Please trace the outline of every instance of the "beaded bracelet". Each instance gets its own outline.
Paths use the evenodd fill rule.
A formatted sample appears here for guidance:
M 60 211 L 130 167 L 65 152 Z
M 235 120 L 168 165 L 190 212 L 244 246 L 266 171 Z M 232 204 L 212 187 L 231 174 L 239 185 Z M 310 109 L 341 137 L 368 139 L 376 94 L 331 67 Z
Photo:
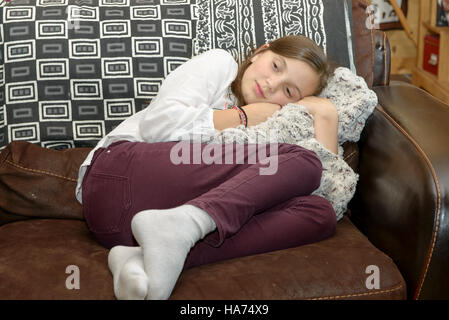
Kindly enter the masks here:
M 225 103 L 225 109 L 235 109 L 237 110 L 239 114 L 240 122 L 242 124 L 246 127 L 247 127 L 247 123 L 248 121 L 247 116 L 243 108 L 234 105 L 230 106 L 229 107 L 228 103 Z
M 233 104 L 232 109 L 236 109 L 239 113 L 240 121 L 241 119 L 241 124 L 243 124 L 245 128 L 247 127 L 247 123 L 248 121 L 247 116 L 243 108 L 234 105 Z

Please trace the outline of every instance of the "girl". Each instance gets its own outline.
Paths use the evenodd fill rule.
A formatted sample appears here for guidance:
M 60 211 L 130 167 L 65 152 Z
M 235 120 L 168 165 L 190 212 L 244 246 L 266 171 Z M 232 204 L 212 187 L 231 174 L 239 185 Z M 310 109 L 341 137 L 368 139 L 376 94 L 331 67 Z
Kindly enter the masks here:
M 330 152 L 337 153 L 337 111 L 329 100 L 315 97 L 324 87 L 331 72 L 325 54 L 313 41 L 301 36 L 288 36 L 265 45 L 250 53 L 240 68 L 229 54 L 222 50 L 212 50 L 196 57 L 179 67 L 168 76 L 149 107 L 127 119 L 100 141 L 93 150 L 78 148 L 59 151 L 41 148 L 30 143 L 12 142 L 0 155 L 0 167 L 1 209 L 15 214 L 14 219 L 29 216 L 65 218 L 77 218 L 79 205 L 67 197 L 74 179 L 61 177 L 69 169 L 79 170 L 75 196 L 83 207 L 83 214 L 89 228 L 98 241 L 110 250 L 108 262 L 114 279 L 114 292 L 118 299 L 168 299 L 181 271 L 199 265 L 227 259 L 293 247 L 326 239 L 334 234 L 337 214 L 326 198 L 311 194 L 320 184 L 322 164 L 316 153 L 295 144 L 269 144 L 269 150 L 258 148 L 265 158 L 252 163 L 252 145 L 219 144 L 224 164 L 195 161 L 196 154 L 207 154 L 210 140 L 231 129 L 243 131 L 264 124 L 286 104 L 297 103 L 313 116 L 312 124 L 316 139 Z M 180 141 L 186 141 L 193 153 L 185 164 L 174 161 L 173 150 L 178 150 Z M 238 156 L 239 146 L 244 148 L 243 160 L 229 163 L 226 155 Z M 277 163 L 275 173 L 263 174 L 265 162 Z M 12 171 L 17 161 L 20 165 L 20 177 Z M 27 181 L 41 181 L 43 185 L 35 186 Z M 61 196 L 54 197 L 55 189 Z
M 76 196 L 83 205 L 83 211 L 87 224 L 99 242 L 111 250 L 108 261 L 114 280 L 115 296 L 120 299 L 168 299 L 182 270 L 205 263 L 296 246 L 325 239 L 334 233 L 336 222 L 335 211 L 326 199 L 310 195 L 320 184 L 322 166 L 320 160 L 314 152 L 292 144 L 280 144 L 277 150 L 265 150 L 268 160 L 278 163 L 275 174 L 261 175 L 262 161 L 250 164 L 250 145 L 244 145 L 244 164 L 206 164 L 189 159 L 191 164 L 175 164 L 172 151 L 178 147 L 178 141 L 191 141 L 193 151 L 204 155 L 210 139 L 219 131 L 229 128 L 253 126 L 263 122 L 288 103 L 298 103 L 305 106 L 314 119 L 315 136 L 320 143 L 334 153 L 338 153 L 337 130 L 338 118 L 336 108 L 329 100 L 315 97 L 324 87 L 331 72 L 324 51 L 311 40 L 302 36 L 288 36 L 256 49 L 239 68 L 231 55 L 223 50 L 212 50 L 193 58 L 173 71 L 164 81 L 157 96 L 147 108 L 127 119 L 101 140 L 88 156 L 80 168 Z M 229 150 L 222 144 L 222 154 Z M 237 145 L 232 145 L 232 152 L 236 153 Z

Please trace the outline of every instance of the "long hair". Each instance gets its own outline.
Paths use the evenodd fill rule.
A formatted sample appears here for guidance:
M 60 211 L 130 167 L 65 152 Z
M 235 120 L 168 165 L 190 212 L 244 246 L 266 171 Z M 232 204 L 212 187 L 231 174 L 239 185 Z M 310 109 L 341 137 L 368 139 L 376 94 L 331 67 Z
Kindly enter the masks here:
M 318 87 L 313 95 L 319 95 L 327 84 L 328 80 L 332 73 L 335 67 L 332 63 L 328 61 L 327 57 L 323 49 L 312 40 L 302 35 L 291 35 L 282 37 L 270 43 L 269 47 L 262 50 L 270 50 L 276 54 L 289 58 L 292 58 L 300 60 L 306 63 L 316 71 L 319 76 L 320 81 Z M 239 67 L 237 75 L 235 79 L 231 84 L 231 89 L 238 101 L 239 105 L 246 105 L 241 90 L 241 83 L 244 73 L 251 64 L 251 60 L 257 49 L 253 48 L 249 53 Z

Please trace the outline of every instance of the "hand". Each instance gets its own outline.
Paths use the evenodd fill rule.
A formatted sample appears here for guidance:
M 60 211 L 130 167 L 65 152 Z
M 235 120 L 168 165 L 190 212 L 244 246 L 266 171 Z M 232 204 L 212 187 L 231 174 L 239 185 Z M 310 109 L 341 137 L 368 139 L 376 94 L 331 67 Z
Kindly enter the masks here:
M 248 123 L 247 126 L 253 126 L 266 121 L 270 117 L 277 111 L 281 109 L 281 106 L 277 104 L 267 103 L 252 103 L 254 104 L 249 104 L 243 107 L 248 119 Z
M 318 116 L 329 117 L 333 118 L 338 117 L 337 110 L 333 103 L 329 99 L 313 96 L 308 96 L 296 102 L 296 104 L 303 105 L 308 111 L 314 117 Z
M 309 96 L 297 102 L 296 104 L 303 105 L 314 118 L 315 138 L 326 148 L 338 156 L 338 113 L 336 108 L 332 102 L 328 99 L 313 96 Z

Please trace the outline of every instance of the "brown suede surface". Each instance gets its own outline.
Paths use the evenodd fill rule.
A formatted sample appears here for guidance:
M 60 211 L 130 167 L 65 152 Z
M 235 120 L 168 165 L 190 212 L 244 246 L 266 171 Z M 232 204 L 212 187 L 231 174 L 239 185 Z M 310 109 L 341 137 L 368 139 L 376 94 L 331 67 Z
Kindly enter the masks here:
M 375 248 L 352 224 L 346 216 L 337 226 L 336 235 L 328 240 L 305 246 L 219 262 L 190 269 L 182 273 L 170 299 L 308 299 L 312 298 L 343 299 L 405 299 L 405 282 L 391 259 Z M 114 299 L 112 277 L 107 264 L 108 251 L 95 242 L 83 221 L 54 219 L 34 219 L 26 221 L 13 222 L 0 227 L 0 282 L 2 286 L 0 293 L 0 299 Z M 367 290 L 365 283 L 368 276 L 365 272 L 368 265 L 377 265 L 380 271 L 380 289 Z M 71 274 L 66 274 L 66 268 L 71 265 L 78 266 L 80 273 L 80 290 L 67 290 L 65 281 Z
M 23 141 L 13 141 L 0 154 L 0 211 L 0 225 L 16 220 L 22 220 L 32 218 L 48 218 L 83 219 L 82 207 L 75 197 L 75 189 L 77 181 L 79 168 L 91 149 L 87 148 L 76 148 L 59 151 L 45 148 Z
M 92 237 L 84 221 L 53 219 L 34 219 L 26 221 L 13 222 L 0 227 L 0 299 L 114 299 L 113 286 L 113 280 L 107 264 L 108 251 L 96 242 Z M 74 272 L 66 273 L 66 268 L 71 265 L 79 267 L 80 283 L 80 289 L 67 290 L 66 281 Z
M 170 299 L 406 299 L 406 293 L 405 282 L 392 260 L 373 246 L 355 227 L 346 216 L 337 225 L 337 231 L 334 237 L 320 242 L 295 248 L 220 262 L 187 270 L 181 276 Z M 365 283 L 370 274 L 364 273 L 369 265 L 378 265 L 380 272 L 380 288 L 368 290 Z

